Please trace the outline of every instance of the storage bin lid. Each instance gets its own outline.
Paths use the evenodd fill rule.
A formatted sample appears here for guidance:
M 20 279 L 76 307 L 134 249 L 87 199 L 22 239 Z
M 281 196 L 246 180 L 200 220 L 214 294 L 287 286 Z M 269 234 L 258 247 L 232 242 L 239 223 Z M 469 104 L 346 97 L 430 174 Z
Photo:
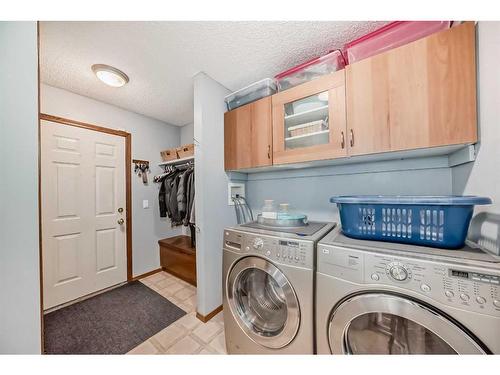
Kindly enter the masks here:
M 470 196 L 410 196 L 412 195 L 404 196 L 360 195 L 354 195 L 350 196 L 334 196 L 329 199 L 331 203 L 365 204 L 391 204 L 414 205 L 478 205 L 491 204 L 492 200 L 486 197 Z
M 279 80 L 292 74 L 296 72 L 304 69 L 309 66 L 316 64 L 321 61 L 332 57 L 333 56 L 337 56 L 342 60 L 345 66 L 345 59 L 342 53 L 339 49 L 330 51 L 326 54 L 319 57 L 314 58 L 303 63 L 299 65 L 282 72 L 278 74 L 273 78 Z
M 395 21 L 387 24 L 371 32 L 360 37 L 345 44 L 344 49 L 349 49 L 356 45 L 365 41 L 373 38 L 379 35 L 387 32 L 402 25 L 409 24 L 416 21 Z M 447 27 L 451 27 L 451 21 L 433 21 L 435 22 L 439 22 L 444 25 L 445 23 Z
M 397 26 L 409 21 L 393 21 L 375 30 L 360 37 L 345 44 L 345 49 L 348 49 L 355 45 L 372 38 L 387 31 L 392 29 Z
M 232 101 L 235 97 L 239 96 L 243 96 L 260 89 L 269 87 L 270 88 L 275 91 L 276 89 L 276 84 L 274 80 L 270 78 L 266 78 L 259 81 L 253 83 L 228 95 L 224 99 L 226 103 Z

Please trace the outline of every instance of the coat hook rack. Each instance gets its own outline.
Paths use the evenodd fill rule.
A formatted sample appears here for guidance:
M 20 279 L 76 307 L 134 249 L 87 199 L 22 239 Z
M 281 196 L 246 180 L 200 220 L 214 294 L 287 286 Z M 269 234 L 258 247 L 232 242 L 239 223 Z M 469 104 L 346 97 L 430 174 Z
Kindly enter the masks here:
M 149 172 L 149 161 L 137 159 L 133 159 L 132 161 L 134 164 L 134 171 L 138 176 L 143 178 L 142 179 L 143 183 L 146 184 L 148 183 L 147 173 Z

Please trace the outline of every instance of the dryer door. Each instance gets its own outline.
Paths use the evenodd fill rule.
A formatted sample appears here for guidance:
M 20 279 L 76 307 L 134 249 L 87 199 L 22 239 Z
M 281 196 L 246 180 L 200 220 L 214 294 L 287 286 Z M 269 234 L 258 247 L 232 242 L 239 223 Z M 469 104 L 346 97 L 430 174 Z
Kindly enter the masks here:
M 287 278 L 276 266 L 264 259 L 258 257 L 251 256 L 240 259 L 232 268 L 227 278 L 227 297 L 231 312 L 242 329 L 250 339 L 259 344 L 269 348 L 282 348 L 291 342 L 296 336 L 300 323 L 300 312 L 299 303 L 295 291 Z
M 333 354 L 484 354 L 485 350 L 473 335 L 450 318 L 423 303 L 398 294 L 380 293 L 367 293 L 348 298 L 333 310 L 330 320 L 328 330 L 330 349 Z

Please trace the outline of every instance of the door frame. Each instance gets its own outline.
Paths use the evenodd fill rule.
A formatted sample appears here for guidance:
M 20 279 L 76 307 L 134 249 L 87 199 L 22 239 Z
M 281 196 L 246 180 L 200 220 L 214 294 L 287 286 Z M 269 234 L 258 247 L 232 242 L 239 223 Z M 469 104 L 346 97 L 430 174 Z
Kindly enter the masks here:
M 126 249 L 127 271 L 127 282 L 133 281 L 132 258 L 132 205 L 131 196 L 132 192 L 131 187 L 131 165 L 132 161 L 131 154 L 131 134 L 125 131 L 112 129 L 101 126 L 78 121 L 62 117 L 47 114 L 39 112 L 38 131 L 39 166 L 38 171 L 38 189 L 39 221 L 39 232 L 40 286 L 40 309 L 41 313 L 42 353 L 44 348 L 44 336 L 43 317 L 44 313 L 43 306 L 43 259 L 42 236 L 43 236 L 41 219 L 42 211 L 41 207 L 42 203 L 41 188 L 41 136 L 42 120 L 59 124 L 62 126 L 71 126 L 108 134 L 125 137 L 125 190 L 126 194 L 125 201 L 126 213 L 125 217 L 127 225 L 126 228 Z

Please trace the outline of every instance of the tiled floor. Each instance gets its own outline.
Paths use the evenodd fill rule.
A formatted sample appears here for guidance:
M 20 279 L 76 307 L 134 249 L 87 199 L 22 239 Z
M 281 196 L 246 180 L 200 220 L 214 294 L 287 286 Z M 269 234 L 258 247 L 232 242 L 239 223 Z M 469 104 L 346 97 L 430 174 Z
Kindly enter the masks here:
M 157 292 L 185 311 L 186 315 L 133 349 L 127 354 L 226 354 L 222 311 L 208 322 L 204 323 L 196 318 L 196 288 L 185 282 L 165 272 L 160 272 L 140 280 L 144 284 Z

